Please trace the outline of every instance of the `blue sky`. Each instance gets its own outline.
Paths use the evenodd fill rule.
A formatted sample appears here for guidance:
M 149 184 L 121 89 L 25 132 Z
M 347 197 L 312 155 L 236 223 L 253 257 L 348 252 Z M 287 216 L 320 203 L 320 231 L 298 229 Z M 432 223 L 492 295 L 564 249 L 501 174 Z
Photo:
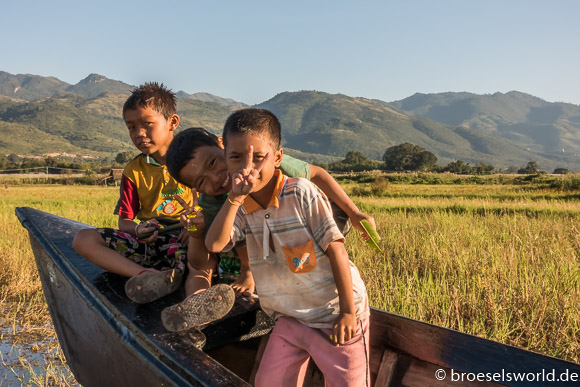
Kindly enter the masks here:
M 93 72 L 134 85 L 149 81 L 163 82 L 175 91 L 206 92 L 251 104 L 263 102 L 284 91 L 315 90 L 390 101 L 406 98 L 417 92 L 429 93 L 466 91 L 481 94 L 519 90 L 547 100 L 580 104 L 580 0 L 532 0 L 329 1 L 195 0 L 139 1 L 127 0 L 73 1 L 5 0 L 0 17 L 0 70 L 15 74 L 33 74 L 56 77 L 73 85 Z

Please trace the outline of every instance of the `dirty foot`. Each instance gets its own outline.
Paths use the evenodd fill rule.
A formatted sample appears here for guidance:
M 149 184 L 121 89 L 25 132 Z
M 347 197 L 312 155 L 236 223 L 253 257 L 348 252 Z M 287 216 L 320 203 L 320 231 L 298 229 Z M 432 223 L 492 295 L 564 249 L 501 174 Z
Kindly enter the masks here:
M 235 281 L 230 285 L 235 292 L 247 297 L 253 295 L 255 288 L 255 284 L 251 270 L 243 270 Z

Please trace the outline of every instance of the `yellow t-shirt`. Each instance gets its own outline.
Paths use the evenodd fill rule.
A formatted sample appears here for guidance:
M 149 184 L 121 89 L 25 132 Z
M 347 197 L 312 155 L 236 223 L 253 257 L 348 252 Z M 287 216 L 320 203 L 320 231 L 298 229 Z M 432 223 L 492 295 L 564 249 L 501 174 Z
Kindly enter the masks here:
M 126 165 L 123 174 L 120 200 L 118 204 L 116 213 L 120 216 L 132 219 L 136 218 L 141 220 L 154 218 L 158 219 L 179 220 L 179 216 L 185 209 L 172 197 L 175 193 L 191 206 L 193 202 L 192 192 L 189 188 L 177 182 L 169 173 L 165 165 L 161 165 L 148 155 L 141 154 Z

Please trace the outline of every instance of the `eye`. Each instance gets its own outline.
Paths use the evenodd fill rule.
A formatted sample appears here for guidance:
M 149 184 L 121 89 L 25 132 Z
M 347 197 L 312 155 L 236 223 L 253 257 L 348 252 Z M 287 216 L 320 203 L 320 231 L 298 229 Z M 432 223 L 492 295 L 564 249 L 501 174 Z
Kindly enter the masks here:
M 201 189 L 205 181 L 205 180 L 203 177 L 198 183 L 197 187 L 195 188 L 199 191 L 201 191 Z
M 212 159 L 208 165 L 211 169 L 215 164 L 215 159 L 216 158 Z

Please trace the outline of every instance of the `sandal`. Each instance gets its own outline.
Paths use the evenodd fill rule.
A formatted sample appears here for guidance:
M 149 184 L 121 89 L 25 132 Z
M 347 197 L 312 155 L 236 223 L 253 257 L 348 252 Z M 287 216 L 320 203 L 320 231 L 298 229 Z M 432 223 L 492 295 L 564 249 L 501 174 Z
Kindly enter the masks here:
M 125 291 L 128 298 L 133 301 L 140 304 L 151 302 L 173 292 L 179 288 L 182 278 L 182 271 L 175 269 L 157 272 L 148 269 L 142 271 L 136 276 L 131 277 L 125 284 Z
M 193 327 L 197 327 L 222 318 L 230 311 L 234 304 L 235 298 L 235 294 L 233 290 L 229 285 L 223 284 L 219 284 L 209 288 L 203 292 L 189 296 L 182 302 L 166 308 L 162 310 L 161 319 L 165 328 L 172 332 L 179 332 Z
M 180 334 L 185 336 L 191 345 L 200 350 L 202 350 L 205 345 L 207 340 L 205 334 L 198 328 L 194 328 L 189 330 L 182 333 Z

